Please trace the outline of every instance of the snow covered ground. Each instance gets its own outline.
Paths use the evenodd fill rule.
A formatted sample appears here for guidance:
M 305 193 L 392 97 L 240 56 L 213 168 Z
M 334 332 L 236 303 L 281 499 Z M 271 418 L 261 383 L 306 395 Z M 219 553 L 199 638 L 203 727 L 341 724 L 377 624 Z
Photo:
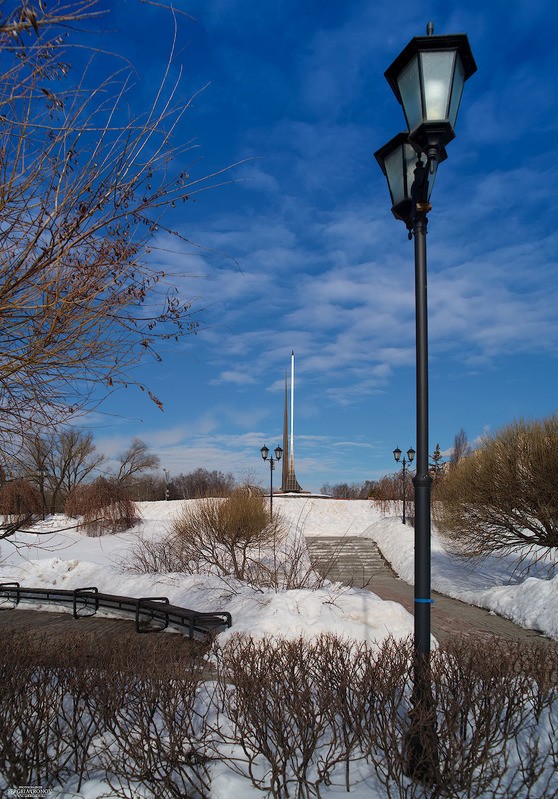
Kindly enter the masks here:
M 233 627 L 222 639 L 234 633 L 308 635 L 330 632 L 361 640 L 380 641 L 386 636 L 404 637 L 412 632 L 412 617 L 397 603 L 382 600 L 369 591 L 330 584 L 316 591 L 302 589 L 280 592 L 255 590 L 237 581 L 212 576 L 173 574 L 144 575 L 127 572 L 131 549 L 138 537 L 155 538 L 166 535 L 174 517 L 186 501 L 139 503 L 142 520 L 131 532 L 91 539 L 71 528 L 73 521 L 63 516 L 51 517 L 37 525 L 43 535 L 23 534 L 2 543 L 0 555 L 0 577 L 1 581 L 18 580 L 22 585 L 67 588 L 95 585 L 102 591 L 137 596 L 166 594 L 173 603 L 199 610 L 228 610 L 233 616 Z M 434 532 L 432 543 L 432 588 L 437 591 L 498 613 L 525 627 L 539 630 L 558 640 L 558 572 L 556 563 L 534 564 L 530 577 L 517 575 L 512 559 L 491 558 L 473 566 L 448 554 Z M 413 582 L 413 530 L 394 517 L 385 517 L 366 500 L 335 500 L 310 497 L 275 497 L 273 506 L 284 516 L 292 531 L 302 532 L 307 536 L 364 536 L 374 540 L 397 573 L 409 583 Z
M 167 595 L 173 603 L 202 611 L 227 610 L 232 614 L 233 628 L 219 637 L 224 642 L 231 634 L 313 636 L 327 631 L 358 640 L 380 641 L 387 636 L 406 637 L 412 633 L 413 617 L 398 603 L 384 601 L 371 592 L 330 584 L 313 591 L 303 589 L 278 592 L 251 588 L 235 580 L 203 575 L 165 574 L 135 574 L 126 570 L 132 548 L 139 536 L 156 539 L 166 534 L 182 502 L 139 503 L 142 520 L 131 532 L 91 539 L 71 528 L 73 521 L 63 516 L 50 517 L 35 528 L 42 534 L 24 533 L 2 543 L 0 558 L 0 581 L 19 581 L 22 585 L 73 588 L 95 585 L 102 591 L 136 596 Z M 531 577 L 522 580 L 514 571 L 512 560 L 491 559 L 473 567 L 448 555 L 435 533 L 433 537 L 433 588 L 464 601 L 492 609 L 526 627 L 533 627 L 558 640 L 558 580 L 555 563 L 537 566 Z M 294 536 L 302 532 L 307 536 L 362 536 L 374 539 L 401 578 L 413 582 L 413 531 L 397 518 L 383 515 L 367 501 L 350 501 L 315 498 L 276 497 L 274 505 L 286 519 Z M 223 762 L 214 766 L 211 793 L 212 799 L 250 799 L 261 794 Z M 57 799 L 98 799 L 109 794 L 103 777 L 84 782 L 79 793 L 73 791 L 73 783 L 58 791 Z M 351 795 L 355 799 L 385 799 L 384 791 L 363 773 L 361 782 L 352 786 Z M 346 794 L 339 783 L 322 790 L 327 799 Z

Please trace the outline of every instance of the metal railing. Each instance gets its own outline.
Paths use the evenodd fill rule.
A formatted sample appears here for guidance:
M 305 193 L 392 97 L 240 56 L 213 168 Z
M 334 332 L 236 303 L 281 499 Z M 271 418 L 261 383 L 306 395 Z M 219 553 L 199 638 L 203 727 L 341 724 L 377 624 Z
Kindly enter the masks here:
M 99 608 L 133 615 L 135 620 L 135 628 L 138 633 L 166 629 L 169 625 L 187 633 L 190 638 L 210 639 L 233 624 L 231 614 L 227 612 L 215 612 L 207 613 L 195 611 L 170 604 L 168 597 L 142 597 L 138 598 L 102 593 L 95 586 L 74 589 L 32 588 L 23 587 L 17 582 L 0 583 L 0 608 L 8 606 L 15 608 L 21 601 L 71 605 L 74 619 L 78 619 L 82 617 L 94 615 Z

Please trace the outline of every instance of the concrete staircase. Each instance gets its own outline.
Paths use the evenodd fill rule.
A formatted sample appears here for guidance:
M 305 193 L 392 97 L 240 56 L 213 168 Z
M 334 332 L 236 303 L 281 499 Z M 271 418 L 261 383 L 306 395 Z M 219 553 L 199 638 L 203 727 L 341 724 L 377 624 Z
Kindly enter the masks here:
M 310 536 L 306 538 L 310 557 L 315 568 L 320 574 L 333 582 L 340 582 L 349 586 L 361 588 L 365 587 L 370 588 L 371 581 L 382 576 L 395 577 L 394 572 L 381 554 L 376 544 L 369 539 L 355 536 L 337 537 Z

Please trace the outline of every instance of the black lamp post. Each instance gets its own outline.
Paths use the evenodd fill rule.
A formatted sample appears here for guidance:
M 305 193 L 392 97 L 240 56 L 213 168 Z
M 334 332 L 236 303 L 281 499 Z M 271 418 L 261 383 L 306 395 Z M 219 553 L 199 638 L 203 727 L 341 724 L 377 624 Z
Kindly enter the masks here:
M 401 460 L 402 451 L 397 447 L 393 452 L 395 461 L 402 464 L 403 482 L 403 504 L 402 523 L 406 525 L 406 465 L 414 460 L 415 452 L 411 447 L 407 452 L 407 460 L 405 457 Z
M 275 453 L 275 459 L 271 455 L 268 459 L 269 449 L 265 444 L 260 450 L 263 460 L 269 462 L 270 466 L 270 520 L 273 520 L 272 504 L 273 492 L 273 471 L 275 467 L 275 462 L 280 461 L 283 451 L 281 447 L 277 446 L 274 451 Z
M 427 214 L 431 209 L 430 196 L 437 167 L 446 157 L 445 146 L 455 137 L 454 128 L 464 83 L 477 69 L 466 35 L 433 36 L 433 24 L 428 23 L 426 37 L 414 37 L 386 71 L 385 76 L 403 108 L 409 131 L 397 135 L 374 154 L 388 181 L 394 216 L 404 222 L 409 232 L 409 238 L 414 237 L 416 332 L 416 403 L 417 449 L 416 473 L 413 481 L 415 488 L 415 620 L 414 634 L 415 668 L 415 700 L 423 706 L 429 692 L 428 667 L 430 650 L 431 560 L 431 479 L 428 468 L 428 353 L 426 255 Z M 433 731 L 415 728 L 411 731 L 410 772 L 418 779 L 431 780 L 436 767 L 431 743 L 424 738 Z

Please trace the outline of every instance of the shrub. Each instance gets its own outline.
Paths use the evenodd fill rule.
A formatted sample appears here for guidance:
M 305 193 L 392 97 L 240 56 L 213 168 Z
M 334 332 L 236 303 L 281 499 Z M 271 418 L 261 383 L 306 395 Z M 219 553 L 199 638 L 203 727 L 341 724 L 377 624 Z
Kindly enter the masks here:
M 435 492 L 436 521 L 440 530 L 459 552 L 468 557 L 482 557 L 495 552 L 517 551 L 527 546 L 529 551 L 536 547 L 543 547 L 542 554 L 558 547 L 558 492 L 556 488 L 556 475 L 558 471 L 558 415 L 539 421 L 516 421 L 502 428 L 493 435 L 484 437 L 479 447 L 470 455 L 459 460 L 437 486 Z
M 266 500 L 261 495 L 252 493 L 247 487 L 235 490 L 226 500 L 208 498 L 199 500 L 196 504 L 187 506 L 173 524 L 170 546 L 188 571 L 209 571 L 225 576 L 232 576 L 240 580 L 249 580 L 251 570 L 257 562 L 262 548 L 271 545 L 284 537 L 284 531 L 280 518 L 276 515 L 271 520 Z
M 176 797 L 207 797 L 209 781 L 205 740 L 205 716 L 210 706 L 210 687 L 204 685 L 201 655 L 206 651 L 181 636 L 138 636 L 126 634 L 109 639 L 75 631 L 65 636 L 52 636 L 7 630 L 0 644 L 0 672 L 3 688 L 0 698 L 0 722 L 5 733 L 0 739 L 0 795 L 6 795 L 4 788 L 22 785 L 40 785 L 44 788 L 65 788 L 71 782 L 78 792 L 86 780 L 98 777 L 103 769 L 113 797 L 120 799 L 147 795 L 161 799 Z
M 31 523 L 34 516 L 40 512 L 42 505 L 41 494 L 35 486 L 25 480 L 19 479 L 5 483 L 0 489 L 0 513 L 5 517 L 1 529 L 1 537 L 6 537 L 12 534 L 17 530 Z
M 174 522 L 172 532 L 161 540 L 137 539 L 131 557 L 124 566 L 129 570 L 139 573 L 163 573 L 174 572 L 215 574 L 224 577 L 233 577 L 258 587 L 279 590 L 299 588 L 316 588 L 323 584 L 325 577 L 320 576 L 311 562 L 300 523 L 288 533 L 279 514 L 270 519 L 266 498 L 246 488 L 235 491 L 229 499 L 203 499 L 189 505 Z
M 412 642 L 387 639 L 379 646 L 326 635 L 311 640 L 255 639 L 241 635 L 214 649 L 210 674 L 200 657 L 207 649 L 189 651 L 193 643 L 178 635 L 97 637 L 83 631 L 62 636 L 8 629 L 0 639 L 0 725 L 0 795 L 15 785 L 40 785 L 45 788 L 81 790 L 86 781 L 103 776 L 114 799 L 187 797 L 203 799 L 212 795 L 211 778 L 231 770 L 248 780 L 256 790 L 276 799 L 311 799 L 348 792 L 361 783 L 358 793 L 404 799 L 555 799 L 558 755 L 558 650 L 551 641 L 535 646 L 516 641 L 465 637 L 444 644 L 432 654 L 430 675 L 434 708 L 435 772 L 432 786 L 408 777 L 409 716 L 416 711 L 410 686 Z
M 217 653 L 219 702 L 226 720 L 216 731 L 230 757 L 229 766 L 250 778 L 255 788 L 276 799 L 321 797 L 323 786 L 345 787 L 347 792 L 366 775 L 368 785 L 390 799 L 431 799 L 445 796 L 452 799 L 548 799 L 555 796 L 558 719 L 557 650 L 551 645 L 534 646 L 485 638 L 453 640 L 433 653 L 431 667 L 432 709 L 417 705 L 409 682 L 413 655 L 412 642 L 387 639 L 379 646 L 351 642 L 332 636 L 322 636 L 311 641 L 235 637 Z M 432 768 L 431 782 L 409 778 L 412 717 L 420 728 L 432 727 L 432 750 L 423 754 Z M 370 785 L 372 773 L 379 784 Z
M 137 522 L 138 516 L 134 502 L 130 498 L 129 487 L 116 480 L 108 480 L 102 477 L 89 484 L 77 486 L 68 497 L 65 508 L 66 514 L 74 518 L 81 517 L 80 526 L 91 536 L 99 536 L 105 534 L 112 534 L 129 529 Z

